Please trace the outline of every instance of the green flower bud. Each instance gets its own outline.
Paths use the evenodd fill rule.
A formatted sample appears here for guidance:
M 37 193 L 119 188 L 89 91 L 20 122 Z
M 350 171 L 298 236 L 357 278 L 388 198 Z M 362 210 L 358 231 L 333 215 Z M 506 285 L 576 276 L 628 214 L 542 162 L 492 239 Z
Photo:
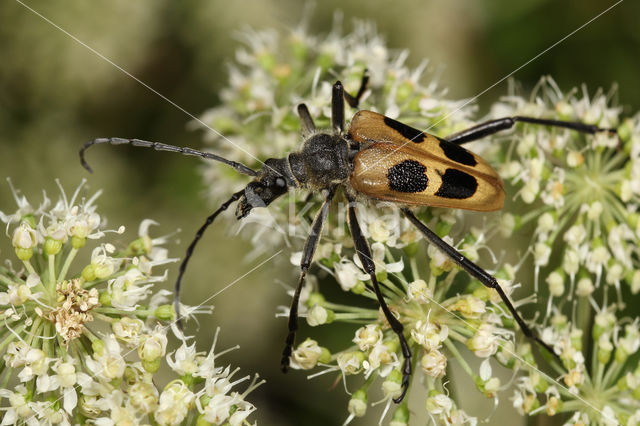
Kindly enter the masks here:
M 536 392 L 540 393 L 544 393 L 548 388 L 549 384 L 540 374 L 536 373 L 532 373 L 530 376 L 531 382 Z
M 145 370 L 150 373 L 155 373 L 160 367 L 162 358 L 158 358 L 150 361 L 146 360 L 142 360 L 142 365 Z
M 354 392 L 348 404 L 348 412 L 356 417 L 361 417 L 365 415 L 367 408 L 368 397 L 365 389 L 362 388 Z
M 176 314 L 173 305 L 167 304 L 158 306 L 154 312 L 154 316 L 158 319 L 164 321 L 172 321 L 176 319 Z
M 92 348 L 94 354 L 98 356 L 102 356 L 104 353 L 105 346 L 103 341 L 99 339 L 95 339 L 97 340 L 93 340 L 91 344 Z
M 96 278 L 95 272 L 94 268 L 92 264 L 89 264 L 83 269 L 81 274 L 85 281 L 90 282 L 90 281 L 94 281 Z
M 366 286 L 364 282 L 360 281 L 359 280 L 353 288 L 352 286 L 351 292 L 357 295 L 362 294 L 365 292 L 366 288 Z
M 606 365 L 609 361 L 613 352 L 609 349 L 599 348 L 597 355 L 598 356 L 598 360 L 601 364 Z
M 307 300 L 306 305 L 310 308 L 316 305 L 320 305 L 321 306 L 325 301 L 325 297 L 320 293 L 316 292 L 312 292 Z
M 325 364 L 327 364 L 332 361 L 331 360 L 331 352 L 325 347 L 321 347 L 321 354 L 319 358 L 318 357 L 318 362 Z
M 48 255 L 55 255 L 59 253 L 62 247 L 62 241 L 56 240 L 48 236 L 45 240 L 44 249 L 44 253 Z
M 195 379 L 193 375 L 189 373 L 186 373 L 180 377 L 180 381 L 181 379 L 185 384 L 186 386 L 190 388 L 195 382 Z
M 453 224 L 443 221 L 439 221 L 435 227 L 435 231 L 438 236 L 442 238 L 443 237 L 450 234 L 453 226 Z
M 624 346 L 620 345 L 619 344 L 616 348 L 614 358 L 615 356 L 615 361 L 620 364 L 624 364 L 628 358 L 630 354 L 625 350 Z
M 407 245 L 403 248 L 404 253 L 409 257 L 415 257 L 417 253 L 418 249 L 418 244 L 414 242 Z
M 392 420 L 389 426 L 404 426 L 408 424 L 410 417 L 410 412 L 407 403 L 403 403 L 398 406 L 394 412 Z
M 16 255 L 20 260 L 24 261 L 28 261 L 33 255 L 33 251 L 31 248 L 27 249 L 16 248 L 15 251 Z
M 82 237 L 74 236 L 72 236 L 71 241 L 72 247 L 76 249 L 79 249 L 83 247 L 86 243 L 86 238 Z
M 402 391 L 402 373 L 398 370 L 394 368 L 381 385 L 385 397 L 390 398 L 397 398 L 401 395 Z
M 111 294 L 106 290 L 99 293 L 99 303 L 104 306 L 111 306 Z
M 127 249 L 127 254 L 131 256 L 138 256 L 147 253 L 147 246 L 145 242 L 143 237 L 137 239 L 130 243 Z
M 136 371 L 134 370 L 129 366 L 127 366 L 124 373 L 123 378 L 125 382 L 129 385 L 131 385 L 137 382 L 137 380 L 138 380 Z

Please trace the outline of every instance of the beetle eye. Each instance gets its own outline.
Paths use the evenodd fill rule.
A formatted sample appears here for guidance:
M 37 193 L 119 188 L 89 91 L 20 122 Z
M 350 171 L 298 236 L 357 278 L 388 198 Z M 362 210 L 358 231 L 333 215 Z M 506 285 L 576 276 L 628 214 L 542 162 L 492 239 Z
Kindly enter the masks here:
M 282 187 L 286 186 L 286 183 L 284 179 L 280 177 L 277 177 L 275 181 L 276 185 L 280 187 Z

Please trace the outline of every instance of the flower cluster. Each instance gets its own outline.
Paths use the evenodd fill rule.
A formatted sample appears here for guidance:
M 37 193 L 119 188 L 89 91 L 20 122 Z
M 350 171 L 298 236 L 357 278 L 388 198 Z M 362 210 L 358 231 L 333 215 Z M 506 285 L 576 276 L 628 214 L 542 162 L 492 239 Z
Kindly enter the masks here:
M 497 293 L 468 278 L 450 259 L 432 246 L 427 249 L 428 264 L 424 263 L 425 254 L 419 247 L 418 235 L 407 219 L 400 217 L 398 210 L 387 205 L 373 206 L 359 205 L 361 224 L 372 245 L 372 252 L 385 299 L 392 312 L 404 327 L 404 334 L 408 338 L 413 361 L 414 376 L 421 377 L 430 391 L 425 399 L 427 414 L 439 422 L 448 422 L 453 418 L 462 423 L 476 421 L 447 396 L 447 366 L 453 357 L 474 381 L 479 391 L 489 398 L 494 398 L 501 385 L 499 378 L 492 376 L 489 358 L 493 356 L 505 366 L 514 367 L 518 356 L 514 350 L 514 323 L 504 307 Z M 340 321 L 363 324 L 355 331 L 351 346 L 333 353 L 313 340 L 307 339 L 296 348 L 292 357 L 292 368 L 307 369 L 323 366 L 321 374 L 340 373 L 349 389 L 352 385 L 346 381 L 347 376 L 361 375 L 365 382 L 352 395 L 348 406 L 349 420 L 366 414 L 370 394 L 374 394 L 375 379 L 379 378 L 381 397 L 371 405 L 386 403 L 383 417 L 392 406 L 395 410 L 390 423 L 396 426 L 409 423 L 409 411 L 406 402 L 396 407 L 391 401 L 401 393 L 403 355 L 397 337 L 378 308 L 370 277 L 365 273 L 357 256 L 348 243 L 348 234 L 340 240 L 321 244 L 315 257 L 323 272 L 332 276 L 344 290 L 363 296 L 372 302 L 355 305 L 331 302 L 319 292 L 313 280 L 308 283 L 301 298 L 301 312 L 310 326 L 328 325 Z M 483 246 L 484 234 L 473 232 L 455 243 L 449 235 L 455 218 L 443 211 L 436 215 L 426 212 L 419 217 L 439 231 L 443 238 L 474 261 L 480 257 L 478 252 Z M 496 274 L 505 290 L 509 292 L 514 268 L 505 264 Z M 474 371 L 467 359 L 471 354 L 484 360 L 479 371 Z M 458 349 L 466 345 L 466 355 Z M 292 264 L 297 260 L 298 255 L 293 255 Z M 485 233 L 493 228 L 487 226 Z
M 498 155 L 503 176 L 513 187 L 516 202 L 521 201 L 528 206 L 525 214 L 514 213 L 511 219 L 515 231 L 530 228 L 534 241 L 531 251 L 534 267 L 534 286 L 545 283 L 548 300 L 543 321 L 543 339 L 553 343 L 563 365 L 552 364 L 555 374 L 563 380 L 556 383 L 534 372 L 520 379 L 514 395 L 514 406 L 524 413 L 535 414 L 545 411 L 550 415 L 563 412 L 575 412 L 569 424 L 584 424 L 595 421 L 601 424 L 637 424 L 640 418 L 640 400 L 634 390 L 638 363 L 629 357 L 640 347 L 637 319 L 622 316 L 624 294 L 640 292 L 640 264 L 637 247 L 640 243 L 640 228 L 638 218 L 640 158 L 640 115 L 625 120 L 621 119 L 621 108 L 611 104 L 614 93 L 606 94 L 599 91 L 590 98 L 586 90 L 563 93 L 550 77 L 541 80 L 528 100 L 513 93 L 494 106 L 494 115 L 521 115 L 582 122 L 604 128 L 616 128 L 618 133 L 606 132 L 588 135 L 566 129 L 522 125 L 515 133 L 502 137 L 511 143 L 506 155 Z M 541 404 L 537 395 L 544 393 L 547 403 Z
M 514 186 L 515 198 L 530 206 L 526 214 L 514 217 L 518 227 L 536 221 L 535 240 L 532 252 L 536 268 L 547 266 L 551 259 L 563 258 L 556 271 L 563 279 L 555 279 L 550 285 L 551 296 L 561 297 L 575 289 L 579 295 L 587 296 L 604 282 L 616 288 L 619 293 L 623 284 L 635 294 L 640 290 L 640 273 L 624 277 L 623 271 L 637 270 L 640 265 L 636 251 L 640 226 L 639 216 L 635 208 L 640 200 L 640 148 L 638 137 L 638 121 L 629 119 L 621 123 L 621 107 L 609 106 L 612 94 L 606 95 L 599 91 L 590 99 L 585 88 L 582 93 L 574 91 L 564 95 L 550 77 L 542 79 L 528 100 L 516 95 L 506 97 L 493 107 L 493 116 L 523 115 L 582 122 L 604 128 L 618 129 L 618 133 L 600 132 L 593 136 L 570 130 L 529 125 L 524 125 L 520 131 L 503 137 L 511 141 L 511 147 L 502 151 L 508 153 L 502 162 L 501 175 Z M 566 289 L 556 283 L 567 277 L 570 285 Z M 581 278 L 594 275 L 596 280 L 579 284 Z
M 244 394 L 230 391 L 232 387 L 247 378 L 231 381 L 236 371 L 217 365 L 214 348 L 207 354 L 197 352 L 184 335 L 182 347 L 167 355 L 168 331 L 175 318 L 173 307 L 168 302 L 168 291 L 154 289 L 154 284 L 166 280 L 166 273 L 154 274 L 153 270 L 175 260 L 167 257 L 166 237 L 153 238 L 149 235 L 150 219 L 141 223 L 137 238 L 121 249 L 108 242 L 100 242 L 109 234 L 124 234 L 124 226 L 115 231 L 104 230 L 104 220 L 96 211 L 95 201 L 100 192 L 87 199 L 81 197 L 82 183 L 70 198 L 60 189 L 60 199 L 54 204 L 44 193 L 42 202 L 36 207 L 11 187 L 19 209 L 11 214 L 0 212 L 0 216 L 11 239 L 17 261 L 7 260 L 0 268 L 0 317 L 4 326 L 0 337 L 1 373 L 0 396 L 4 413 L 2 424 L 66 424 L 92 422 L 99 424 L 136 424 L 147 420 L 163 425 L 174 425 L 188 419 L 220 424 L 240 425 L 255 408 L 243 398 L 258 384 L 255 378 Z M 162 365 L 165 357 L 169 366 L 179 377 L 162 388 L 154 384 L 154 375 Z M 80 261 L 90 245 L 94 245 L 88 263 L 78 266 Z M 209 308 L 185 308 L 186 313 L 207 312 Z
M 339 23 L 327 36 L 311 36 L 301 27 L 286 35 L 271 31 L 244 33 L 246 47 L 237 52 L 237 62 L 231 66 L 230 86 L 222 92 L 223 104 L 205 113 L 202 120 L 230 140 L 221 140 L 215 132 L 205 133 L 216 153 L 258 166 L 253 158 L 281 157 L 300 146 L 300 125 L 295 106 L 302 101 L 307 105 L 318 127 L 329 127 L 331 112 L 331 85 L 339 78 L 352 94 L 358 87 L 365 69 L 369 70 L 371 80 L 360 107 L 376 111 L 436 134 L 447 135 L 468 127 L 474 107 L 467 102 L 447 99 L 445 90 L 438 88 L 436 78 L 424 85 L 425 76 L 430 75 L 426 61 L 413 70 L 405 65 L 408 52 L 390 52 L 371 24 L 356 22 L 352 33 L 343 34 Z M 431 263 L 425 265 L 420 233 L 391 205 L 358 204 L 358 215 L 363 232 L 370 242 L 379 280 L 388 305 L 403 325 L 412 353 L 414 375 L 427 382 L 430 392 L 424 399 L 428 415 L 443 421 L 473 422 L 474 418 L 468 415 L 448 396 L 446 368 L 450 357 L 456 358 L 484 395 L 494 399 L 501 384 L 498 378 L 492 376 L 488 357 L 494 356 L 503 364 L 513 368 L 517 364 L 514 349 L 515 324 L 497 294 L 461 273 L 450 259 L 432 247 L 427 250 Z M 293 368 L 309 370 L 319 365 L 325 366 L 321 374 L 335 372 L 343 377 L 360 375 L 365 384 L 353 393 L 348 406 L 348 421 L 366 413 L 370 395 L 375 394 L 373 383 L 380 383 L 381 401 L 386 404 L 383 416 L 394 406 L 392 425 L 407 424 L 409 419 L 408 396 L 399 407 L 391 404 L 401 391 L 403 357 L 398 339 L 378 309 L 370 277 L 363 269 L 345 225 L 345 209 L 338 194 L 338 214 L 332 214 L 314 258 L 321 271 L 309 275 L 301 298 L 300 313 L 312 327 L 341 321 L 361 324 L 350 347 L 333 352 L 312 339 L 304 340 L 295 350 L 291 359 Z M 318 208 L 320 200 L 293 193 L 268 210 L 256 209 L 242 223 L 243 230 L 254 242 L 255 251 L 266 250 L 285 241 L 299 248 L 308 234 L 310 214 Z M 491 235 L 501 232 L 502 224 L 498 217 L 481 229 L 474 229 L 462 236 L 461 213 L 443 209 L 432 209 L 418 213 L 419 217 L 473 261 L 478 261 Z M 205 169 L 205 180 L 216 180 L 210 197 L 217 200 L 238 189 L 240 177 L 216 165 Z M 345 290 L 363 297 L 357 305 L 334 304 L 316 289 L 316 280 L 331 277 Z M 508 295 L 515 288 L 513 267 L 505 264 L 495 272 Z M 460 345 L 466 346 L 470 353 L 485 360 L 482 370 L 474 371 L 459 349 Z M 293 250 L 292 263 L 299 266 L 301 253 Z M 280 315 L 287 316 L 289 310 L 285 307 Z M 351 389 L 353 379 L 344 385 Z
M 621 108 L 611 105 L 612 94 L 571 91 L 564 95 L 550 78 L 544 78 L 528 100 L 513 91 L 493 106 L 489 118 L 515 115 L 582 122 L 618 131 L 584 134 L 570 129 L 519 123 L 514 129 L 472 146 L 504 177 L 507 195 L 506 213 L 485 215 L 480 226 L 463 225 L 467 215 L 445 209 L 418 209 L 417 216 L 460 252 L 492 273 L 516 307 L 539 300 L 545 300 L 533 329 L 554 348 L 561 362 L 551 357 L 535 358 L 532 344 L 518 338 L 519 328 L 496 292 L 467 277 L 447 256 L 430 246 L 425 255 L 420 235 L 393 205 L 371 202 L 358 204 L 358 219 L 370 244 L 384 298 L 403 327 L 412 354 L 413 378 L 426 384 L 425 413 L 439 424 L 477 423 L 450 397 L 447 365 L 454 357 L 482 394 L 498 403 L 499 392 L 506 387 L 492 372 L 492 362 L 521 373 L 514 386 L 513 405 L 523 414 L 574 413 L 569 425 L 589 422 L 637 424 L 637 361 L 628 355 L 637 351 L 637 320 L 621 317 L 624 291 L 640 292 L 638 201 L 640 197 L 640 116 L 622 121 Z M 300 127 L 295 106 L 304 101 L 319 128 L 330 126 L 331 85 L 338 79 L 353 94 L 366 68 L 372 77 L 360 105 L 443 137 L 471 126 L 474 108 L 468 101 L 448 99 L 424 62 L 414 70 L 405 65 L 408 52 L 390 52 L 371 24 L 356 22 L 351 33 L 343 34 L 340 20 L 327 36 L 308 35 L 304 24 L 285 35 L 274 31 L 244 32 L 245 46 L 237 52 L 228 87 L 222 93 L 223 104 L 205 113 L 201 120 L 227 137 L 223 141 L 217 132 L 205 132 L 216 153 L 259 167 L 256 160 L 283 156 L 301 146 Z M 345 208 L 337 194 L 338 214 L 331 214 L 315 256 L 316 264 L 301 295 L 300 313 L 312 327 L 342 322 L 359 324 L 350 345 L 301 339 L 292 356 L 292 367 L 307 370 L 322 367 L 320 374 L 337 373 L 350 393 L 347 423 L 367 412 L 369 406 L 384 402 L 383 418 L 393 406 L 390 424 L 397 426 L 409 423 L 408 397 L 397 407 L 390 402 L 401 393 L 403 356 L 398 339 L 379 310 L 369 275 L 363 269 L 344 221 Z M 314 194 L 292 193 L 269 209 L 254 209 L 241 226 L 259 252 L 283 243 L 293 243 L 292 263 L 299 266 L 301 255 L 297 250 L 308 235 L 310 216 L 320 205 Z M 215 164 L 204 171 L 212 199 L 219 200 L 242 185 L 240 176 Z M 362 297 L 356 304 L 334 303 L 318 290 L 317 280 L 336 281 L 342 289 Z M 503 244 L 511 239 L 533 243 L 516 265 L 509 264 Z M 512 293 L 521 283 L 535 294 L 518 300 Z M 469 356 L 483 358 L 479 370 L 472 369 Z M 588 334 L 591 320 L 600 325 Z M 546 394 L 546 407 L 538 401 Z M 618 304 L 608 302 L 613 295 Z M 287 307 L 279 315 L 288 316 Z
M 609 425 L 640 425 L 640 373 L 637 360 L 631 357 L 640 349 L 640 334 L 637 317 L 633 322 L 616 318 L 619 313 L 613 304 L 609 309 L 595 313 L 594 325 L 589 336 L 583 336 L 583 330 L 568 322 L 565 316 L 557 314 L 553 317 L 555 336 L 558 342 L 557 346 L 562 348 L 562 357 L 567 368 L 563 370 L 556 367 L 560 380 L 556 381 L 535 371 L 518 379 L 513 396 L 513 406 L 522 414 L 534 415 L 542 413 L 552 416 L 562 413 L 574 413 L 567 424 L 574 425 L 594 424 Z M 585 347 L 582 342 L 587 337 L 591 344 Z M 590 360 L 585 357 L 591 356 Z

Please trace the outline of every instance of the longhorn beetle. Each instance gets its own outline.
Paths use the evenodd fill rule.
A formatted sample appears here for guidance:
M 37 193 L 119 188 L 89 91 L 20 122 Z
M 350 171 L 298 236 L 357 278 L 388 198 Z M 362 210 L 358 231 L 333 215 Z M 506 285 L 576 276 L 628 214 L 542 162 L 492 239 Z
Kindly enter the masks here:
M 306 105 L 301 103 L 297 108 L 301 122 L 303 141 L 301 149 L 282 158 L 268 158 L 260 170 L 254 170 L 242 164 L 207 152 L 137 139 L 101 138 L 86 142 L 79 151 L 81 163 L 91 173 L 91 169 L 84 158 L 85 150 L 96 144 L 127 144 L 196 156 L 221 162 L 254 179 L 243 189 L 235 193 L 208 217 L 187 249 L 175 286 L 175 308 L 179 322 L 179 295 L 181 281 L 194 248 L 209 225 L 234 202 L 238 202 L 235 214 L 239 221 L 257 207 L 265 207 L 292 188 L 301 188 L 323 193 L 324 201 L 313 221 L 302 252 L 301 270 L 290 309 L 287 335 L 281 363 L 282 371 L 287 372 L 298 325 L 298 307 L 301 290 L 311 264 L 335 191 L 341 187 L 348 201 L 348 224 L 361 264 L 370 277 L 372 286 L 385 317 L 399 341 L 404 359 L 401 394 L 393 401 L 399 403 L 405 397 L 411 373 L 411 353 L 400 322 L 391 312 L 381 293 L 370 248 L 357 220 L 355 199 L 359 195 L 400 204 L 402 212 L 424 237 L 448 256 L 471 276 L 497 292 L 525 335 L 556 356 L 552 348 L 532 332 L 493 276 L 464 256 L 421 222 L 408 206 L 434 206 L 480 211 L 493 211 L 502 209 L 505 195 L 501 178 L 485 160 L 465 149 L 461 145 L 512 127 L 518 122 L 565 128 L 589 134 L 600 132 L 616 133 L 616 129 L 608 129 L 582 123 L 520 116 L 507 117 L 488 121 L 444 138 L 431 135 L 375 112 L 363 110 L 357 112 L 345 133 L 345 102 L 356 109 L 368 85 L 368 76 L 365 71 L 358 92 L 354 97 L 344 90 L 340 80 L 333 84 L 331 130 L 318 131 Z

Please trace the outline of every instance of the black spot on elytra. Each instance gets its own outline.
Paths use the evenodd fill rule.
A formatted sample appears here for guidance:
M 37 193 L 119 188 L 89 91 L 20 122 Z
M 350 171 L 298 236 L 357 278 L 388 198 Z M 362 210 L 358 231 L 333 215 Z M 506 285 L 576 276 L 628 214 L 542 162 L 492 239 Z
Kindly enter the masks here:
M 453 199 L 465 199 L 470 197 L 475 194 L 478 184 L 476 178 L 466 173 L 456 169 L 447 169 L 442 176 L 442 185 L 435 194 L 437 196 Z
M 406 160 L 388 169 L 387 177 L 390 189 L 400 192 L 411 193 L 422 192 L 428 187 L 428 178 L 425 174 L 427 168 L 419 162 L 412 160 Z
M 419 143 L 423 142 L 425 138 L 425 134 L 418 130 L 400 122 L 384 116 L 384 122 L 386 125 L 400 133 L 402 136 L 410 140 L 415 143 Z
M 456 144 L 449 142 L 445 140 L 440 140 L 440 147 L 443 151 L 447 158 L 458 163 L 465 165 L 471 166 L 475 166 L 477 162 L 474 156 L 470 152 Z

